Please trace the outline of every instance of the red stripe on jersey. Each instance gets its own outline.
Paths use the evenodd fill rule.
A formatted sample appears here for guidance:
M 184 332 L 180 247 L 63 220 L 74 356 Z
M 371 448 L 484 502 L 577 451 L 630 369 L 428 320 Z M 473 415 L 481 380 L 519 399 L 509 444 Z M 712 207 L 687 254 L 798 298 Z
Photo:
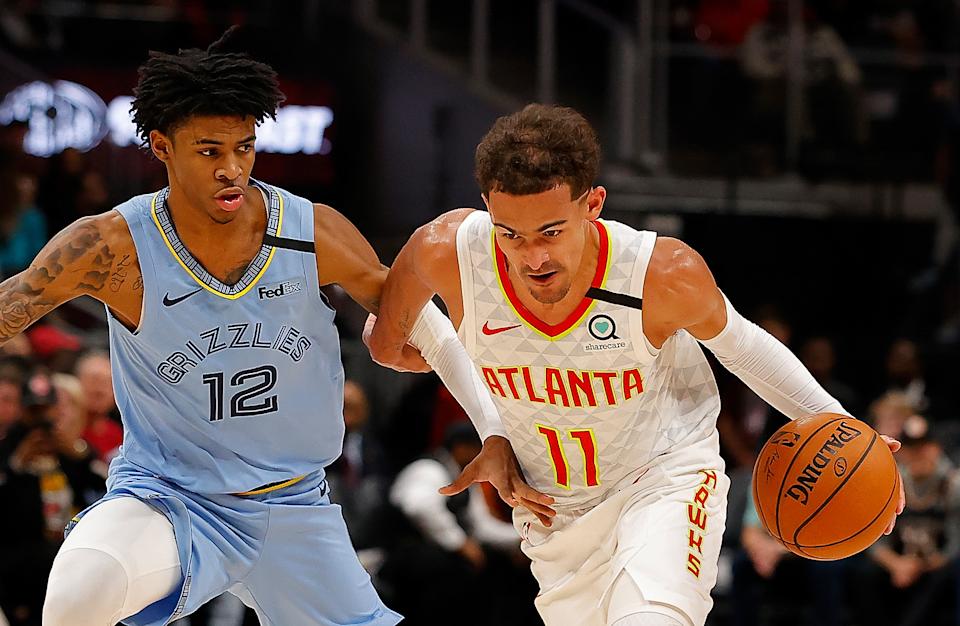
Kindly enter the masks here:
M 506 257 L 494 239 L 497 271 L 505 294 L 513 307 L 523 320 L 542 333 L 550 337 L 555 337 L 568 330 L 581 319 L 587 309 L 593 302 L 592 298 L 584 297 L 573 312 L 558 324 L 549 324 L 536 317 L 519 299 L 509 277 Z M 597 288 L 601 288 L 607 270 L 609 243 L 609 237 L 605 225 L 598 221 L 592 221 L 599 234 L 599 250 L 596 271 L 590 286 Z

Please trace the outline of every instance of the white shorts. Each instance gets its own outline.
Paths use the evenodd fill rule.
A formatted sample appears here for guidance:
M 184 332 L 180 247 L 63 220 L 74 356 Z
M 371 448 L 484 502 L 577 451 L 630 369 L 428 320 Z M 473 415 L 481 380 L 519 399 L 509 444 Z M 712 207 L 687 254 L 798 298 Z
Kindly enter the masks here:
M 521 548 L 532 561 L 531 569 L 541 588 L 535 604 L 546 626 L 606 626 L 653 603 L 675 608 L 694 626 L 702 626 L 713 604 L 710 593 L 716 581 L 718 560 L 725 524 L 727 495 L 729 483 L 713 437 L 695 446 L 664 454 L 632 483 L 611 494 L 596 507 L 571 513 L 559 512 L 551 528 L 544 528 L 526 509 L 515 509 L 514 522 L 523 539 Z M 622 572 L 632 577 L 638 590 L 637 597 L 620 595 L 611 603 L 610 588 Z

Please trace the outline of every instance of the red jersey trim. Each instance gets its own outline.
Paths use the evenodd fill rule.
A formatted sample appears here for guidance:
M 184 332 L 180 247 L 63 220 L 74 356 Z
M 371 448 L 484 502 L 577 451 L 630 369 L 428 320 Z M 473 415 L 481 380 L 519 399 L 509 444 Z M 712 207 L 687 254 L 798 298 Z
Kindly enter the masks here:
M 556 339 L 567 334 L 582 321 L 594 303 L 592 298 L 584 297 L 572 313 L 558 324 L 551 325 L 539 319 L 520 301 L 509 278 L 506 257 L 497 243 L 494 231 L 492 236 L 497 276 L 502 291 L 511 307 L 520 319 L 532 328 L 549 339 Z M 609 235 L 606 227 L 601 221 L 597 220 L 592 222 L 597 230 L 599 237 L 599 247 L 597 265 L 591 286 L 597 288 L 604 287 L 610 262 L 610 254 Z

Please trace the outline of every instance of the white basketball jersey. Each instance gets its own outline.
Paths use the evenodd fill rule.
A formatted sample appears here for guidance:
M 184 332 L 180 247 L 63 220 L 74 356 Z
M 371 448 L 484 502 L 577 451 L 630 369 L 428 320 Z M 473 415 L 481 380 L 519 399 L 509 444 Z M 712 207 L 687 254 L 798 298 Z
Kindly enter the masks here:
M 640 302 L 646 271 L 657 233 L 635 230 L 618 222 L 595 221 L 601 248 L 592 287 L 627 296 L 618 304 L 586 297 L 566 320 L 554 326 L 537 319 L 517 298 L 508 277 L 506 260 L 496 243 L 489 214 L 478 210 L 465 219 L 458 231 L 457 244 L 464 312 L 459 334 L 494 399 L 527 480 L 533 487 L 556 498 L 559 507 L 584 508 L 595 504 L 620 483 L 631 482 L 660 454 L 700 442 L 714 435 L 720 399 L 713 374 L 696 340 L 683 330 L 670 337 L 658 351 L 643 336 Z

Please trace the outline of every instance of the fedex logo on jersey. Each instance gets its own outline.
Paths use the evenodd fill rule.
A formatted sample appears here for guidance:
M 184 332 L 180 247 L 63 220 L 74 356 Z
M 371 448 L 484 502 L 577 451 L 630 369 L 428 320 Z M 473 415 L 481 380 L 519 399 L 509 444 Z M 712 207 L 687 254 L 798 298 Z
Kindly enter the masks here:
M 302 291 L 302 283 L 299 281 L 287 281 L 276 284 L 260 286 L 258 290 L 259 299 L 272 299 L 281 297 Z
M 644 390 L 644 379 L 638 368 L 619 371 L 599 371 L 546 368 L 534 370 L 527 366 L 501 367 L 484 367 L 480 370 L 492 394 L 499 397 L 566 407 L 598 407 L 602 401 L 607 406 L 616 406 L 642 394 Z

